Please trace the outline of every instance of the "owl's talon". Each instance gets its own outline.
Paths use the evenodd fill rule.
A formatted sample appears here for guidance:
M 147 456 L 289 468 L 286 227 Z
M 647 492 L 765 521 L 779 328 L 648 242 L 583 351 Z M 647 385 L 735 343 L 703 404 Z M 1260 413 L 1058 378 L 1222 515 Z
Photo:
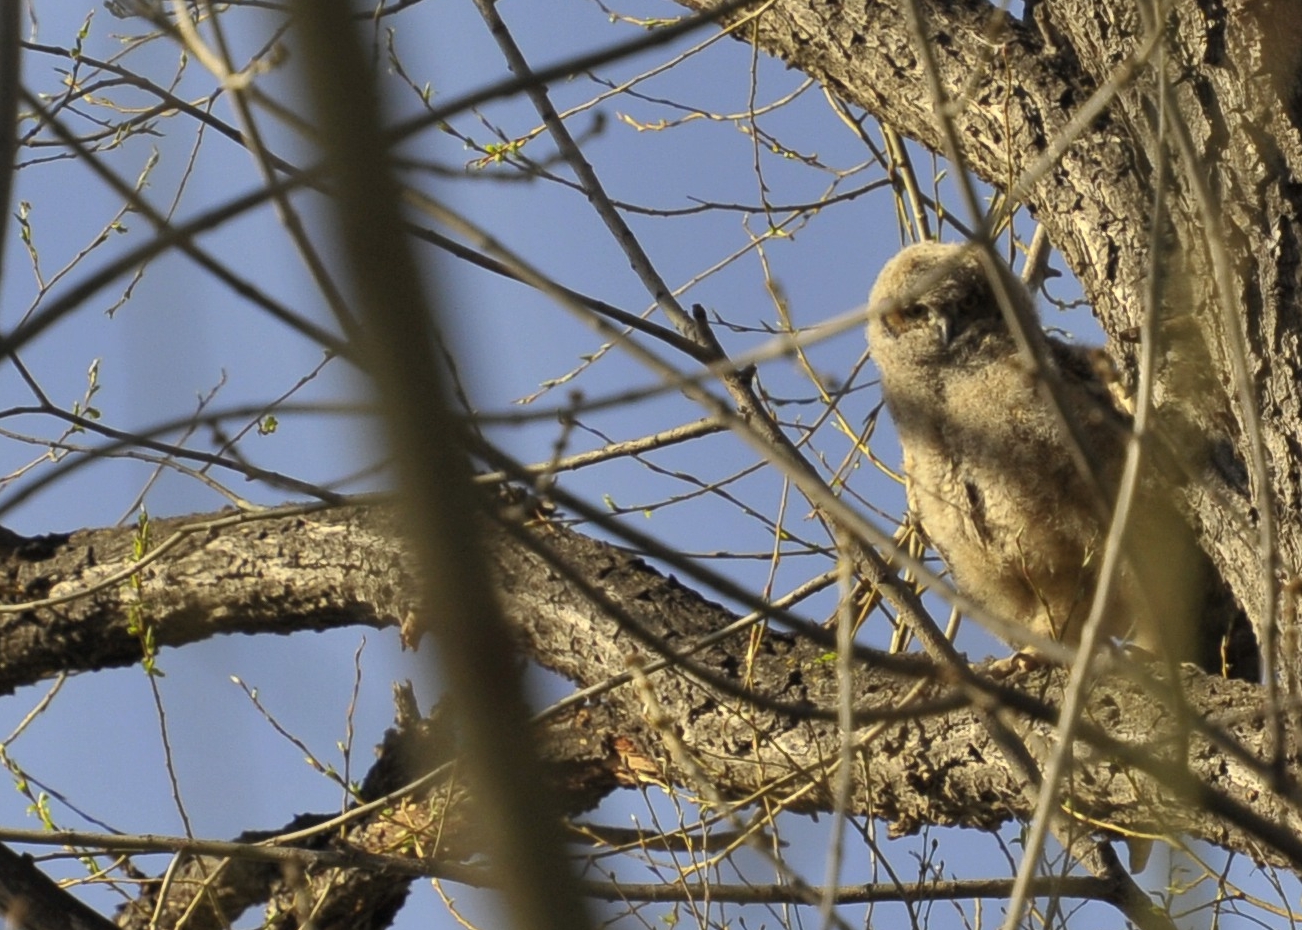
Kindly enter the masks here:
M 1026 651 L 1020 651 L 1009 657 L 992 661 L 986 671 L 987 675 L 993 679 L 1001 681 L 1018 674 L 1034 671 L 1050 664 L 1044 657 Z
M 1127 642 L 1121 645 L 1121 653 L 1130 661 L 1143 664 L 1155 664 L 1161 656 L 1149 649 L 1132 642 Z

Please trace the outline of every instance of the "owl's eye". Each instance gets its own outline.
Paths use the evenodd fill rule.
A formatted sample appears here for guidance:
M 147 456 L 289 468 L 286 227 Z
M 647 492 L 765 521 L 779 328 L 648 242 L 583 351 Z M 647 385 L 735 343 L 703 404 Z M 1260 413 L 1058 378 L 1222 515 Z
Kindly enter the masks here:
M 963 296 L 958 305 L 959 315 L 965 317 L 975 317 L 987 314 L 991 306 L 996 306 L 993 296 L 981 292 L 973 291 Z
M 896 336 L 927 321 L 931 314 L 931 308 L 924 303 L 914 303 L 904 305 L 883 316 L 883 321 L 889 332 Z

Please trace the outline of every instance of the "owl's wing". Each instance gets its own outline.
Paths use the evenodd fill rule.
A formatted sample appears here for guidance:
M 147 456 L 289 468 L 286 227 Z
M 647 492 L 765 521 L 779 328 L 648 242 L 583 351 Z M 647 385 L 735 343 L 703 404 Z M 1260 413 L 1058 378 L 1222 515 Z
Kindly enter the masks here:
M 1166 637 L 1181 640 L 1181 648 L 1166 647 L 1213 673 L 1255 681 L 1260 675 L 1257 643 L 1249 619 L 1213 561 L 1200 546 L 1186 518 L 1172 496 L 1184 479 L 1171 456 L 1172 450 L 1158 442 L 1144 478 L 1137 516 L 1133 520 L 1130 535 L 1148 576 L 1160 575 L 1174 565 L 1183 566 L 1174 583 L 1191 588 L 1192 626 L 1167 632 Z M 1049 338 L 1050 350 L 1067 387 L 1087 409 L 1077 410 L 1087 434 L 1107 447 L 1131 427 L 1133 404 L 1117 371 L 1102 349 L 1084 348 Z M 1162 610 L 1171 607 L 1167 598 L 1158 596 Z M 1165 616 L 1158 619 L 1168 624 L 1172 621 Z
M 1066 385 L 1081 392 L 1113 426 L 1127 430 L 1132 422 L 1133 400 L 1112 360 L 1101 348 L 1077 346 L 1050 337 L 1046 343 Z

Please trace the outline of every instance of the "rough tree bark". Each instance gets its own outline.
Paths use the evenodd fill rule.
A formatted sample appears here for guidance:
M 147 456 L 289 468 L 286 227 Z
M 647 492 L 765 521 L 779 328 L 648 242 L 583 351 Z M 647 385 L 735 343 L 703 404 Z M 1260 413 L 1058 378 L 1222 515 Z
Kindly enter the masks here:
M 1168 361 L 1159 373 L 1161 403 L 1175 432 L 1188 425 L 1207 441 L 1206 476 L 1220 492 L 1194 499 L 1204 540 L 1256 621 L 1267 615 L 1252 482 L 1267 482 L 1277 528 L 1276 582 L 1292 578 L 1302 557 L 1302 387 L 1298 308 L 1302 158 L 1296 73 L 1302 34 L 1302 0 L 1177 0 L 1161 10 L 1165 40 L 1146 43 L 1146 21 L 1132 5 L 1043 0 L 1021 21 L 980 0 L 920 0 L 969 168 L 1004 190 L 1053 152 L 1090 96 L 1115 85 L 1117 97 L 1021 192 L 1086 289 L 1119 361 L 1133 370 L 1136 350 L 1127 336 L 1138 326 L 1149 274 L 1163 266 L 1171 280 L 1163 309 Z M 0 692 L 64 673 L 138 662 L 140 612 L 161 646 L 177 646 L 223 633 L 285 633 L 347 624 L 402 625 L 417 604 L 385 520 L 362 508 L 257 518 L 214 515 L 137 573 L 142 585 L 129 599 L 119 581 L 130 573 L 131 531 L 88 531 L 36 541 L 0 537 L 6 582 L 0 603 L 23 606 L 0 619 Z M 1104 824 L 1184 833 L 1291 869 L 1302 870 L 1296 754 L 1272 770 L 1262 689 L 1189 673 L 1181 702 L 1163 706 L 1126 681 L 1109 681 L 1093 691 L 1070 800 L 1089 831 Z M 1046 755 L 1063 675 L 1046 669 L 1018 679 L 1019 688 L 962 683 L 928 661 L 864 653 L 853 691 L 861 726 L 882 725 L 859 751 L 852 811 L 885 819 L 900 833 L 933 823 L 989 828 L 1031 815 L 1026 793 L 981 724 L 978 709 L 998 704 L 1016 711 L 1015 728 L 1035 757 Z M 803 810 L 829 807 L 826 768 L 843 739 L 829 713 L 838 690 L 826 642 L 774 633 L 746 673 L 751 703 L 743 709 L 738 651 L 718 643 L 691 657 L 694 665 L 646 681 L 687 747 L 723 794 L 741 798 L 762 790 Z M 528 535 L 599 591 L 604 605 L 515 536 L 498 533 L 493 547 L 504 601 L 530 657 L 585 686 L 626 673 L 628 654 L 648 649 L 628 624 L 681 650 L 732 621 L 732 615 L 616 548 L 547 523 Z M 923 70 L 898 1 L 774 0 L 739 32 L 931 149 L 942 145 Z M 548 749 L 568 811 L 579 812 L 622 783 L 693 778 L 666 747 L 664 725 L 649 720 L 640 688 L 623 684 L 550 725 Z M 383 923 L 411 876 L 355 870 L 331 892 L 341 913 Z M 269 868 L 237 891 L 235 870 L 209 884 L 232 911 L 338 875 L 333 864 L 302 878 Z M 1233 356 L 1217 301 L 1231 307 L 1243 334 L 1266 455 L 1266 471 L 1251 469 L 1250 414 L 1234 389 Z M 394 820 L 377 816 L 354 823 L 335 851 L 429 853 L 425 823 L 401 823 L 414 844 L 395 843 Z M 394 736 L 367 789 L 380 797 L 432 761 Z M 1165 152 L 1171 158 L 1161 256 L 1152 255 L 1150 226 Z M 1159 68 L 1196 159 L 1158 114 Z M 445 856 L 462 852 L 454 818 L 438 820 Z M 1230 264 L 1219 269 L 1205 231 L 1216 224 Z M 433 724 L 406 720 L 398 730 L 419 744 Z M 200 907 L 190 926 L 220 926 L 223 918 Z M 170 521 L 154 526 L 156 540 L 191 521 Z M 186 909 L 182 882 L 167 915 Z M 217 860 L 195 859 L 197 874 L 209 874 Z M 123 915 L 122 924 L 141 924 L 142 911 Z M 93 595 L 61 600 L 100 583 Z
M 1092 93 L 1128 78 L 1108 107 L 1021 194 L 1076 274 L 1111 340 L 1108 347 L 1132 375 L 1146 283 L 1155 267 L 1164 268 L 1168 285 L 1163 310 L 1164 362 L 1156 373 L 1165 420 L 1182 439 L 1194 434 L 1207 453 L 1197 476 L 1218 493 L 1193 495 L 1202 538 L 1258 627 L 1267 608 L 1252 482 L 1267 482 L 1278 527 L 1276 580 L 1291 578 L 1302 563 L 1302 362 L 1298 300 L 1302 269 L 1302 136 L 1297 74 L 1302 47 L 1302 2 L 1184 0 L 1160 5 L 1165 38 L 1146 54 L 1144 4 L 1104 4 L 1059 0 L 1029 3 L 1025 20 L 1009 17 L 984 0 L 918 0 L 970 169 L 997 189 L 1009 189 L 1050 152 Z M 737 33 L 817 79 L 901 133 L 938 152 L 944 149 L 925 76 L 900 3 L 778 0 Z M 1194 191 L 1194 179 L 1206 179 L 1229 260 L 1231 293 L 1224 294 L 1242 330 L 1267 460 L 1266 475 L 1244 467 L 1253 460 L 1243 403 L 1235 392 L 1232 357 L 1217 307 L 1216 271 L 1206 237 L 1210 222 Z M 1175 158 L 1164 199 L 1170 217 L 1161 257 L 1150 248 L 1158 162 L 1165 148 Z M 1167 72 L 1173 108 L 1190 133 L 1195 162 L 1181 154 L 1169 126 L 1158 118 L 1157 69 Z M 696 10 L 711 6 L 703 0 L 680 0 Z
M 134 529 L 94 530 L 10 544 L 5 555 L 6 605 L 26 604 L 0 624 L 3 683 L 8 690 L 63 672 L 89 671 L 139 660 L 139 633 L 127 631 L 128 617 L 149 624 L 160 646 L 179 646 L 224 633 L 287 633 L 343 624 L 404 625 L 415 608 L 415 593 L 386 516 L 376 509 L 352 507 L 252 519 L 223 514 L 155 522 L 155 540 L 178 540 L 163 556 L 139 569 L 140 587 L 107 584 L 91 596 L 59 601 L 130 569 Z M 1296 759 L 1281 778 L 1271 770 L 1261 688 L 1189 671 L 1183 683 L 1188 704 L 1184 714 L 1153 700 L 1146 687 L 1111 678 L 1093 693 L 1070 799 L 1087 832 L 1113 827 L 1187 834 L 1291 869 L 1302 869 L 1302 817 L 1273 787 L 1296 782 Z M 852 812 L 884 819 L 897 834 L 935 823 L 989 829 L 1032 815 L 1021 781 L 1011 774 L 981 721 L 979 704 L 998 702 L 1017 711 L 1017 733 L 1041 762 L 1048 753 L 1064 672 L 1044 669 L 975 695 L 925 659 L 865 652 L 853 693 L 862 731 L 882 725 L 859 749 Z M 830 809 L 830 771 L 842 737 L 829 709 L 835 706 L 838 682 L 825 643 L 772 630 L 749 669 L 738 662 L 739 644 L 724 641 L 692 654 L 685 669 L 651 674 L 646 681 L 684 744 L 723 795 L 740 799 L 759 793 L 798 812 Z M 619 548 L 544 520 L 519 533 L 490 533 L 504 606 L 531 658 L 585 687 L 616 678 L 652 637 L 683 653 L 736 617 Z M 358 818 L 343 839 L 314 838 L 289 845 L 305 850 L 406 855 L 414 869 L 341 868 L 338 861 L 287 877 L 282 861 L 216 870 L 220 856 L 196 856 L 170 894 L 164 926 L 186 910 L 202 875 L 228 921 L 250 904 L 294 894 L 305 881 L 329 890 L 322 914 L 393 913 L 414 873 L 457 875 L 455 864 L 475 851 L 473 831 L 458 819 L 458 793 L 441 781 L 425 789 L 434 806 L 416 800 Z M 648 716 L 643 689 L 627 683 L 542 724 L 546 753 L 567 811 L 578 815 L 618 786 L 656 780 L 690 785 L 694 777 L 666 747 L 663 730 Z M 455 737 L 438 721 L 408 711 L 386 743 L 363 791 L 367 800 L 380 797 L 433 769 L 455 751 Z M 155 904 L 149 896 L 120 923 L 143 926 Z M 221 916 L 200 906 L 190 926 L 221 926 Z M 325 818 L 303 813 L 277 833 L 294 831 Z

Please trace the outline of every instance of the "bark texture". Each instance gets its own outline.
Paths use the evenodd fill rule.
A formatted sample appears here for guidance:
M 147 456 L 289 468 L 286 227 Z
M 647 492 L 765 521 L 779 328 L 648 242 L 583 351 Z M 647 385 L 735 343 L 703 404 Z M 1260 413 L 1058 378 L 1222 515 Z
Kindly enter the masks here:
M 982 0 L 918 0 L 968 168 L 997 189 L 1018 191 L 1079 279 L 1111 340 L 1109 348 L 1132 374 L 1146 285 L 1154 272 L 1164 277 L 1157 400 L 1167 434 L 1186 455 L 1195 478 L 1189 497 L 1202 539 L 1260 631 L 1268 601 L 1253 484 L 1266 481 L 1277 526 L 1275 582 L 1293 577 L 1302 563 L 1302 453 L 1297 427 L 1302 413 L 1302 313 L 1298 312 L 1302 265 L 1302 143 L 1298 72 L 1302 46 L 1302 4 L 1296 0 L 1180 0 L 1164 6 L 1161 41 L 1147 42 L 1155 25 L 1140 16 L 1141 4 L 1099 4 L 1066 0 L 1030 2 L 1025 20 L 1009 17 Z M 944 147 L 925 73 L 900 3 L 776 0 L 738 34 L 817 79 L 903 134 L 938 152 Z M 1246 366 L 1259 415 L 1267 470 L 1254 469 L 1247 410 L 1236 389 L 1226 324 L 1239 328 L 1246 347 Z M 1079 127 L 1072 121 L 1091 95 L 1116 89 L 1105 112 Z M 1153 218 L 1159 197 L 1170 217 L 1152 250 Z M 1160 119 L 1158 74 L 1167 76 L 1169 119 Z M 1170 157 L 1165 183 L 1158 189 L 1158 165 Z M 708 9 L 710 0 L 679 0 L 693 9 Z M 1224 249 L 1226 262 L 1218 269 L 1211 246 Z M 1178 142 L 1177 122 L 1189 138 L 1185 148 Z
M 1132 372 L 1148 281 L 1163 275 L 1157 399 L 1165 432 L 1191 463 L 1190 504 L 1204 542 L 1259 628 L 1273 606 L 1266 571 L 1277 584 L 1295 576 L 1302 561 L 1302 370 L 1302 141 L 1297 72 L 1302 46 L 1302 0 L 1173 0 L 1160 23 L 1144 21 L 1138 5 L 1042 0 L 1017 20 L 981 0 L 918 0 L 968 169 L 1029 205 L 1086 289 L 1119 361 Z M 136 530 L 91 530 L 33 540 L 0 533 L 0 694 L 55 676 L 134 663 L 153 647 L 175 647 L 225 633 L 285 633 L 356 624 L 410 628 L 420 600 L 383 512 L 354 507 L 253 516 L 227 514 L 153 523 L 154 560 L 135 566 Z M 726 798 L 764 795 L 800 810 L 831 809 L 828 766 L 846 738 L 834 721 L 838 684 L 826 644 L 773 629 L 747 661 L 742 643 L 716 643 L 641 683 L 623 684 L 543 726 L 548 759 L 568 812 L 579 813 L 619 786 L 652 780 L 691 785 L 701 771 Z M 1302 869 L 1297 747 L 1272 745 L 1263 689 L 1187 671 L 1178 689 L 1145 680 L 1110 677 L 1093 688 L 1065 797 L 1084 831 L 1121 828 L 1186 834 L 1273 864 Z M 864 652 L 854 674 L 857 749 L 851 812 L 885 820 L 897 834 L 934 824 L 990 828 L 1031 817 L 1030 795 L 988 732 L 995 707 L 1040 763 L 1048 756 L 1064 675 L 1051 669 L 1022 674 L 1001 685 L 971 681 L 947 668 Z M 624 550 L 543 520 L 518 533 L 493 532 L 491 549 L 504 605 L 530 658 L 586 687 L 627 673 L 629 654 L 688 648 L 736 618 Z M 375 811 L 329 839 L 299 843 L 305 859 L 292 867 L 194 857 L 160 909 L 163 926 L 177 923 L 204 884 L 207 903 L 189 912 L 189 926 L 221 926 L 246 907 L 268 901 L 274 927 L 302 925 L 301 900 L 312 900 L 316 926 L 383 926 L 400 903 L 412 873 L 394 865 L 388 872 L 307 858 L 308 852 L 397 855 L 424 869 L 451 868 L 476 851 L 473 827 L 456 819 L 461 787 L 438 783 L 416 802 Z M 774 0 L 740 33 L 932 150 L 944 144 L 917 46 L 897 0 Z M 386 744 L 366 790 L 381 798 L 455 751 L 455 736 L 408 714 Z M 1254 416 L 1235 383 L 1236 331 L 1260 423 L 1264 468 L 1252 444 Z M 1263 489 L 1278 527 L 1269 569 L 1256 540 Z M 0 896 L 28 897 L 20 864 L 0 869 Z M 144 927 L 154 910 L 153 887 L 118 923 Z M 1112 96 L 1098 116 L 1077 116 L 1099 94 Z M 650 694 L 665 712 L 662 720 L 646 712 Z M 1169 220 L 1153 231 L 1159 201 Z
M 352 507 L 247 520 L 215 515 L 156 523 L 156 540 L 183 531 L 170 557 L 143 568 L 140 593 L 121 582 L 66 604 L 27 607 L 0 631 L 3 680 L 12 688 L 61 672 L 87 671 L 140 659 L 139 637 L 123 630 L 140 601 L 159 644 L 179 645 L 222 633 L 289 632 L 345 622 L 400 625 L 416 603 L 414 589 L 383 511 Z M 724 797 L 766 796 L 803 812 L 831 809 L 830 765 L 844 736 L 834 722 L 838 682 L 825 645 L 771 629 L 748 665 L 739 661 L 743 643 L 719 642 L 690 656 L 691 666 L 651 674 L 643 686 L 622 685 L 542 726 L 546 757 L 568 813 L 579 814 L 615 788 L 649 781 L 691 785 L 703 770 Z M 1160 688 L 1111 677 L 1094 688 L 1067 798 L 1086 832 L 1116 828 L 1187 834 L 1291 869 L 1302 867 L 1302 819 L 1279 786 L 1296 784 L 1299 760 L 1290 758 L 1282 779 L 1271 771 L 1261 688 L 1186 670 L 1180 700 Z M 858 746 L 852 812 L 885 820 L 898 835 L 935 823 L 989 829 L 1032 814 L 1024 785 L 1009 770 L 983 722 L 983 708 L 1001 704 L 1036 761 L 1047 759 L 1064 672 L 1042 669 L 975 693 L 932 665 L 863 651 L 854 682 Z M 489 533 L 504 608 L 530 658 L 586 687 L 626 673 L 630 654 L 649 655 L 648 641 L 659 640 L 682 652 L 735 619 L 729 612 L 655 570 L 635 555 L 547 520 L 526 529 Z M 319 926 L 347 926 L 360 913 L 391 914 L 401 902 L 412 872 L 235 863 L 204 885 L 221 858 L 194 859 L 195 883 L 176 882 L 163 913 L 179 917 L 201 886 L 209 897 L 190 917 L 195 926 L 218 926 L 255 902 L 280 900 L 274 911 L 292 916 L 296 899 L 318 901 Z M 477 851 L 473 828 L 459 818 L 463 788 L 440 781 L 415 802 L 395 804 L 358 820 L 343 834 L 292 844 L 304 848 L 404 856 L 433 868 L 466 860 Z M 24 591 L 56 596 L 83 590 L 130 565 L 134 528 L 49 537 L 10 547 L 5 565 L 11 606 Z M 364 791 L 378 798 L 452 757 L 456 740 L 444 724 L 408 712 L 385 744 Z M 77 604 L 78 639 L 60 663 L 40 658 L 64 641 Z M 120 920 L 135 927 L 155 906 L 148 896 Z M 668 731 L 682 742 L 695 764 L 686 768 L 665 742 Z M 669 724 L 650 718 L 644 689 L 650 689 Z M 304 813 L 286 831 L 322 818 Z

